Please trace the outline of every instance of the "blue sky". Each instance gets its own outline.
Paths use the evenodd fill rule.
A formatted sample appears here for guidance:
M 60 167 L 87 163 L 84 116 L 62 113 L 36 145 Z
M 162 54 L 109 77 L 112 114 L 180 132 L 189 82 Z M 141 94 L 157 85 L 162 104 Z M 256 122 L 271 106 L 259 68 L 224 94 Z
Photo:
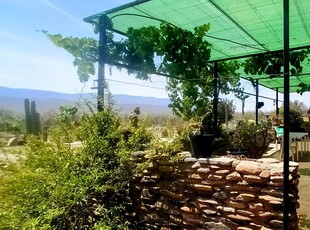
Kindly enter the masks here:
M 91 92 L 95 93 L 97 91 L 91 89 L 94 80 L 96 76 L 88 82 L 85 86 L 79 82 L 76 70 L 72 64 L 73 58 L 65 51 L 56 47 L 39 31 L 46 30 L 54 34 L 59 33 L 65 36 L 75 36 L 80 37 L 87 36 L 96 38 L 99 36 L 94 34 L 92 26 L 84 22 L 83 18 L 99 12 L 130 2 L 127 0 L 89 0 L 85 1 L 67 0 L 0 0 L 0 74 L 0 85 L 5 87 L 39 89 L 68 93 Z M 127 76 L 125 71 L 120 72 L 113 69 L 111 76 L 107 70 L 107 78 L 115 81 L 109 81 L 110 91 L 114 94 L 124 94 L 161 97 L 168 97 L 164 89 L 165 85 L 165 78 L 154 76 L 150 82 L 136 80 L 133 76 Z M 295 94 L 291 94 L 291 99 L 297 99 L 305 103 L 310 107 L 310 94 L 306 93 L 302 97 Z M 246 110 L 254 110 L 255 104 L 255 98 L 251 97 L 246 100 Z M 268 100 L 262 99 L 266 103 L 261 111 L 269 111 L 273 109 L 273 102 Z M 260 89 L 260 94 L 270 97 L 275 97 L 275 92 L 265 89 Z M 242 82 L 247 92 L 255 93 L 253 88 L 250 83 Z M 231 95 L 228 97 L 234 99 L 237 106 L 237 111 L 241 111 L 241 102 Z M 123 82 L 129 82 L 129 85 Z M 140 86 L 145 85 L 150 87 Z

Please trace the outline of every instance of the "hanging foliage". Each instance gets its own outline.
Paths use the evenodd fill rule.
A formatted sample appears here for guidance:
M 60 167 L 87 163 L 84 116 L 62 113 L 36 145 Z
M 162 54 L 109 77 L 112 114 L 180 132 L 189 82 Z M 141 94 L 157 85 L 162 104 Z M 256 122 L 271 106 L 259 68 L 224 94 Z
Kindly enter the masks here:
M 201 118 L 206 112 L 211 111 L 212 107 L 212 102 L 214 95 L 214 77 L 213 75 L 214 69 L 212 65 L 208 65 L 209 70 L 203 75 L 193 75 L 193 79 L 190 79 L 186 81 L 172 78 L 168 79 L 167 89 L 172 102 L 170 105 L 176 115 L 182 116 L 184 119 L 197 118 Z M 225 94 L 229 94 L 231 88 L 238 88 L 239 76 L 236 72 L 240 67 L 240 63 L 236 61 L 232 61 L 228 62 L 222 62 L 218 63 L 218 73 L 220 78 L 218 80 L 218 90 L 217 94 L 220 92 Z
M 283 52 L 274 52 L 276 53 L 259 54 L 245 60 L 244 64 L 244 71 L 246 74 L 259 75 L 266 74 L 274 76 L 278 75 L 283 74 Z M 302 73 L 303 69 L 302 63 L 309 60 L 310 49 L 305 49 L 298 51 L 290 51 L 290 75 L 297 75 Z
M 95 64 L 98 60 L 98 41 L 92 38 L 88 38 L 84 37 L 83 38 L 71 37 L 63 37 L 59 34 L 54 35 L 50 34 L 46 31 L 41 31 L 47 35 L 47 36 L 56 46 L 64 49 L 71 54 L 74 58 L 73 64 L 77 67 L 77 73 L 81 82 L 87 82 L 90 76 L 95 74 Z
M 301 83 L 297 86 L 299 87 L 297 90 L 297 94 L 298 92 L 301 96 L 304 92 L 306 92 L 310 91 L 310 84 Z
M 283 52 L 273 52 L 275 53 L 263 54 L 259 54 L 245 60 L 243 65 L 244 67 L 244 72 L 247 74 L 256 75 L 260 75 L 265 74 L 270 75 L 271 78 L 280 77 L 283 73 Z M 305 64 L 309 65 L 310 57 L 309 59 L 310 52 L 310 48 L 296 51 L 290 51 L 290 55 L 289 59 L 290 63 L 290 75 L 297 76 L 303 72 L 303 67 Z M 310 86 L 304 83 L 300 83 L 297 90 L 297 93 L 302 94 L 302 93 L 310 90 Z
M 119 41 L 113 40 L 113 34 L 108 32 L 107 41 L 107 52 L 105 58 L 105 62 L 109 64 L 119 63 L 118 68 L 128 66 L 127 70 L 128 74 L 134 74 L 138 79 L 148 80 L 153 73 L 159 72 L 171 76 L 167 80 L 167 86 L 168 94 L 172 102 L 170 106 L 176 114 L 186 119 L 203 116 L 211 107 L 211 99 L 213 96 L 213 65 L 208 63 L 210 59 L 212 45 L 204 38 L 210 28 L 210 24 L 199 26 L 190 31 L 179 28 L 167 23 L 161 23 L 160 27 L 151 26 L 138 29 L 129 28 L 127 32 L 127 38 Z M 74 59 L 73 63 L 77 68 L 77 72 L 81 82 L 87 81 L 91 75 L 95 75 L 95 64 L 98 60 L 98 43 L 95 39 L 89 38 L 81 38 L 69 37 L 63 38 L 60 34 L 52 35 L 43 31 L 56 46 L 63 48 L 73 55 Z M 219 88 L 222 93 L 229 93 L 229 87 L 238 87 L 239 78 L 235 71 L 240 68 L 240 63 L 236 61 L 219 63 L 219 75 L 221 79 L 219 82 Z

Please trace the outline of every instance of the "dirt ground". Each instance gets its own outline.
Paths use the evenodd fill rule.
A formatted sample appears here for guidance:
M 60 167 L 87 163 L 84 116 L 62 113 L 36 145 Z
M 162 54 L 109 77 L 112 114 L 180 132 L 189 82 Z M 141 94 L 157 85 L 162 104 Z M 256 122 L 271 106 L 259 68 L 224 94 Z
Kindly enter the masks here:
M 298 188 L 299 188 L 299 192 L 300 200 L 299 198 L 300 207 L 298 210 L 298 214 L 306 215 L 308 218 L 309 220 L 310 218 L 310 180 L 310 176 L 305 176 L 301 175 L 300 182 Z
M 309 220 L 310 218 L 310 176 L 302 175 L 301 175 L 299 184 L 298 188 L 299 190 L 299 194 L 300 198 L 299 199 L 300 207 L 298 210 L 298 214 L 306 215 Z M 305 168 L 310 169 L 310 162 L 299 162 L 300 167 L 298 168 L 303 169 Z M 310 156 L 310 153 L 308 153 L 309 154 Z

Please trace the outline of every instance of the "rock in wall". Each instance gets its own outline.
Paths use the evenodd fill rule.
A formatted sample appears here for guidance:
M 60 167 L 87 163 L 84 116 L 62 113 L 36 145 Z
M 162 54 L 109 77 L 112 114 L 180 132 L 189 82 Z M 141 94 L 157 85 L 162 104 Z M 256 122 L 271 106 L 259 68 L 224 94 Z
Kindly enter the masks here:
M 282 229 L 283 219 L 282 209 L 283 163 L 271 158 L 255 160 L 250 159 L 242 160 L 230 157 L 208 158 L 193 159 L 188 152 L 183 152 L 184 160 L 177 164 L 172 163 L 166 159 L 155 160 L 139 175 L 135 176 L 130 186 L 129 195 L 131 202 L 130 214 L 141 217 L 145 221 L 147 229 L 160 229 L 164 230 L 173 229 L 235 229 L 239 230 L 256 229 Z M 290 229 L 298 229 L 298 220 L 296 210 L 298 206 L 298 164 L 290 161 L 290 208 L 289 212 L 290 224 Z

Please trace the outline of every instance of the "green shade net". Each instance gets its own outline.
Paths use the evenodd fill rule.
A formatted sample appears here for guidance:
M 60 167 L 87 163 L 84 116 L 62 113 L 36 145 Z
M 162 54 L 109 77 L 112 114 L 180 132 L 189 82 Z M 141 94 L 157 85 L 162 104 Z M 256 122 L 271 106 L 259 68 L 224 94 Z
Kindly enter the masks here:
M 277 0 L 196 0 L 143 0 L 133 2 L 98 14 L 85 18 L 85 21 L 92 23 L 98 22 L 100 16 L 105 15 L 111 19 L 113 26 L 110 30 L 120 33 L 125 33 L 129 27 L 138 28 L 149 26 L 158 26 L 163 20 L 184 29 L 192 30 L 194 27 L 209 23 L 211 24 L 211 28 L 206 39 L 213 45 L 210 61 L 224 60 L 273 51 L 283 50 L 283 0 Z M 310 46 L 310 0 L 293 0 L 290 4 L 290 48 L 302 48 Z M 272 89 L 278 88 L 279 92 L 283 92 L 283 78 L 273 78 L 263 76 L 242 76 L 245 78 L 259 79 L 259 84 Z M 296 92 L 299 83 L 310 84 L 310 75 L 290 76 L 290 92 Z M 303 73 L 310 73 L 309 64 L 305 61 Z

